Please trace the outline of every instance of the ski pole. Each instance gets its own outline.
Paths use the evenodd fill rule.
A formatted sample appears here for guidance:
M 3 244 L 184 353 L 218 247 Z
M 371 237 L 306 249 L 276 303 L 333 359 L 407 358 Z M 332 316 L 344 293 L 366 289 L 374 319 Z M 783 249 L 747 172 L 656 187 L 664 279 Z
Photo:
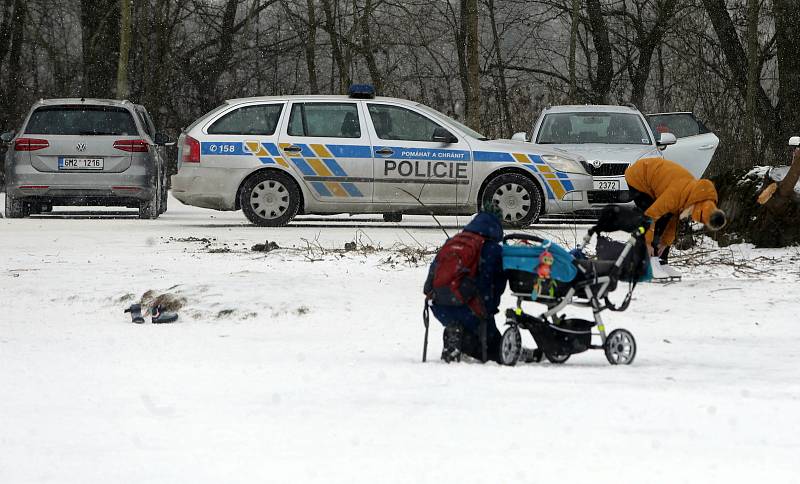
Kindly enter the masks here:
M 429 311 L 427 299 L 426 298 L 424 305 L 423 316 L 423 320 L 425 328 L 424 342 L 423 349 L 422 362 L 426 362 L 427 354 L 428 341 L 429 331 Z
M 486 363 L 488 359 L 487 354 L 487 319 L 482 317 L 480 325 L 480 334 L 482 357 L 482 362 Z

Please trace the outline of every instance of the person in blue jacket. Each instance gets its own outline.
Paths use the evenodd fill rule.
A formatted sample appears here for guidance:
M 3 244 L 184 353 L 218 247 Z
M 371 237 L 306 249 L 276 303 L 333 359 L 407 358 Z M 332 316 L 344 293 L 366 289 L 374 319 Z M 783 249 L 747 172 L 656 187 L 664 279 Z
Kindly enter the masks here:
M 499 362 L 500 345 L 501 335 L 494 321 L 494 315 L 498 312 L 499 304 L 507 282 L 502 265 L 502 247 L 503 231 L 500 218 L 501 214 L 499 207 L 488 205 L 483 211 L 478 213 L 463 230 L 481 235 L 486 239 L 482 246 L 477 273 L 476 288 L 485 308 L 487 335 L 487 358 Z M 442 359 L 448 362 L 460 360 L 461 352 L 479 360 L 483 359 L 480 339 L 481 319 L 467 306 L 450 306 L 438 305 L 434 302 L 431 306 L 431 311 L 444 327 Z

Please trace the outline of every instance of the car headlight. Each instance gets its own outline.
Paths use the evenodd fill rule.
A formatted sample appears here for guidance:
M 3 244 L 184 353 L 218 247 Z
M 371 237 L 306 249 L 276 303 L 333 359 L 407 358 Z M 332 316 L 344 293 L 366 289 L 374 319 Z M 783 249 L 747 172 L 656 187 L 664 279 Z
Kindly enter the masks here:
M 588 174 L 581 163 L 579 161 L 562 157 L 557 155 L 542 155 L 541 158 L 552 168 L 557 171 L 561 172 L 579 174 Z

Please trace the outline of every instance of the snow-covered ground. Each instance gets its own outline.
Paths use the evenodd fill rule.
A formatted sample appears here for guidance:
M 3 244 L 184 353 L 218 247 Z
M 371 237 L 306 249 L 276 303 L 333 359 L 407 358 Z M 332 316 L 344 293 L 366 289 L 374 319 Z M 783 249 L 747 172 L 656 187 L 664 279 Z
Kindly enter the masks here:
M 631 329 L 640 344 L 636 362 L 630 367 L 610 367 L 599 350 L 574 356 L 566 365 L 442 364 L 440 326 L 432 326 L 430 361 L 422 365 L 421 287 L 428 265 L 400 247 L 435 246 L 444 234 L 427 217 L 411 217 L 399 225 L 376 222 L 374 217 L 306 217 L 287 228 L 267 229 L 248 226 L 241 213 L 219 213 L 183 206 L 172 198 L 170 211 L 155 221 L 82 215 L 0 221 L 0 483 L 373 482 L 612 482 L 643 483 L 800 482 L 800 327 L 800 250 L 758 250 L 741 247 L 708 251 L 704 265 L 684 268 L 684 282 L 670 285 L 641 284 L 627 313 L 607 313 L 607 327 Z M 148 290 L 168 291 L 186 299 L 178 324 L 134 326 L 122 309 Z M 550 226 L 535 229 L 572 245 L 586 227 Z M 249 250 L 266 239 L 286 248 L 265 253 Z M 445 218 L 450 233 L 467 219 Z M 343 253 L 344 243 L 354 241 L 360 250 Z M 735 260 L 738 269 L 720 262 Z

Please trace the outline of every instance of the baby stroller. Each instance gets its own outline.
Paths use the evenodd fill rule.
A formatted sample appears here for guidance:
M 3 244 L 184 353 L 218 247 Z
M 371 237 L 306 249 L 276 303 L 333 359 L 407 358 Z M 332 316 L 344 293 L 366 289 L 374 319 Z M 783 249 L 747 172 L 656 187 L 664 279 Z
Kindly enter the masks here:
M 502 336 L 500 353 L 502 364 L 516 365 L 522 353 L 521 330 L 528 330 L 538 347 L 527 361 L 541 361 L 543 355 L 550 363 L 564 363 L 574 354 L 593 349 L 603 349 L 609 364 L 631 364 L 636 356 L 636 342 L 632 334 L 624 329 L 616 329 L 607 335 L 601 314 L 604 310 L 621 311 L 627 309 L 637 282 L 649 280 L 652 275 L 644 235 L 650 221 L 639 209 L 609 205 L 603 209 L 596 225 L 587 232 L 582 245 L 570 252 L 554 243 L 533 235 L 511 234 L 503 238 L 503 265 L 512 293 L 517 299 L 517 306 L 506 311 L 506 323 L 508 327 Z M 569 305 L 592 308 L 594 321 L 566 317 L 558 314 Z M 610 301 L 609 294 L 616 289 L 620 281 L 628 282 L 628 292 L 621 304 L 617 306 Z M 538 316 L 526 314 L 522 309 L 522 301 L 531 301 L 544 304 L 548 310 Z M 619 230 L 631 233 L 626 243 L 609 240 L 600 234 Z M 597 258 L 587 259 L 581 248 L 588 245 L 597 233 Z M 593 344 L 593 336 L 599 336 L 600 344 Z

